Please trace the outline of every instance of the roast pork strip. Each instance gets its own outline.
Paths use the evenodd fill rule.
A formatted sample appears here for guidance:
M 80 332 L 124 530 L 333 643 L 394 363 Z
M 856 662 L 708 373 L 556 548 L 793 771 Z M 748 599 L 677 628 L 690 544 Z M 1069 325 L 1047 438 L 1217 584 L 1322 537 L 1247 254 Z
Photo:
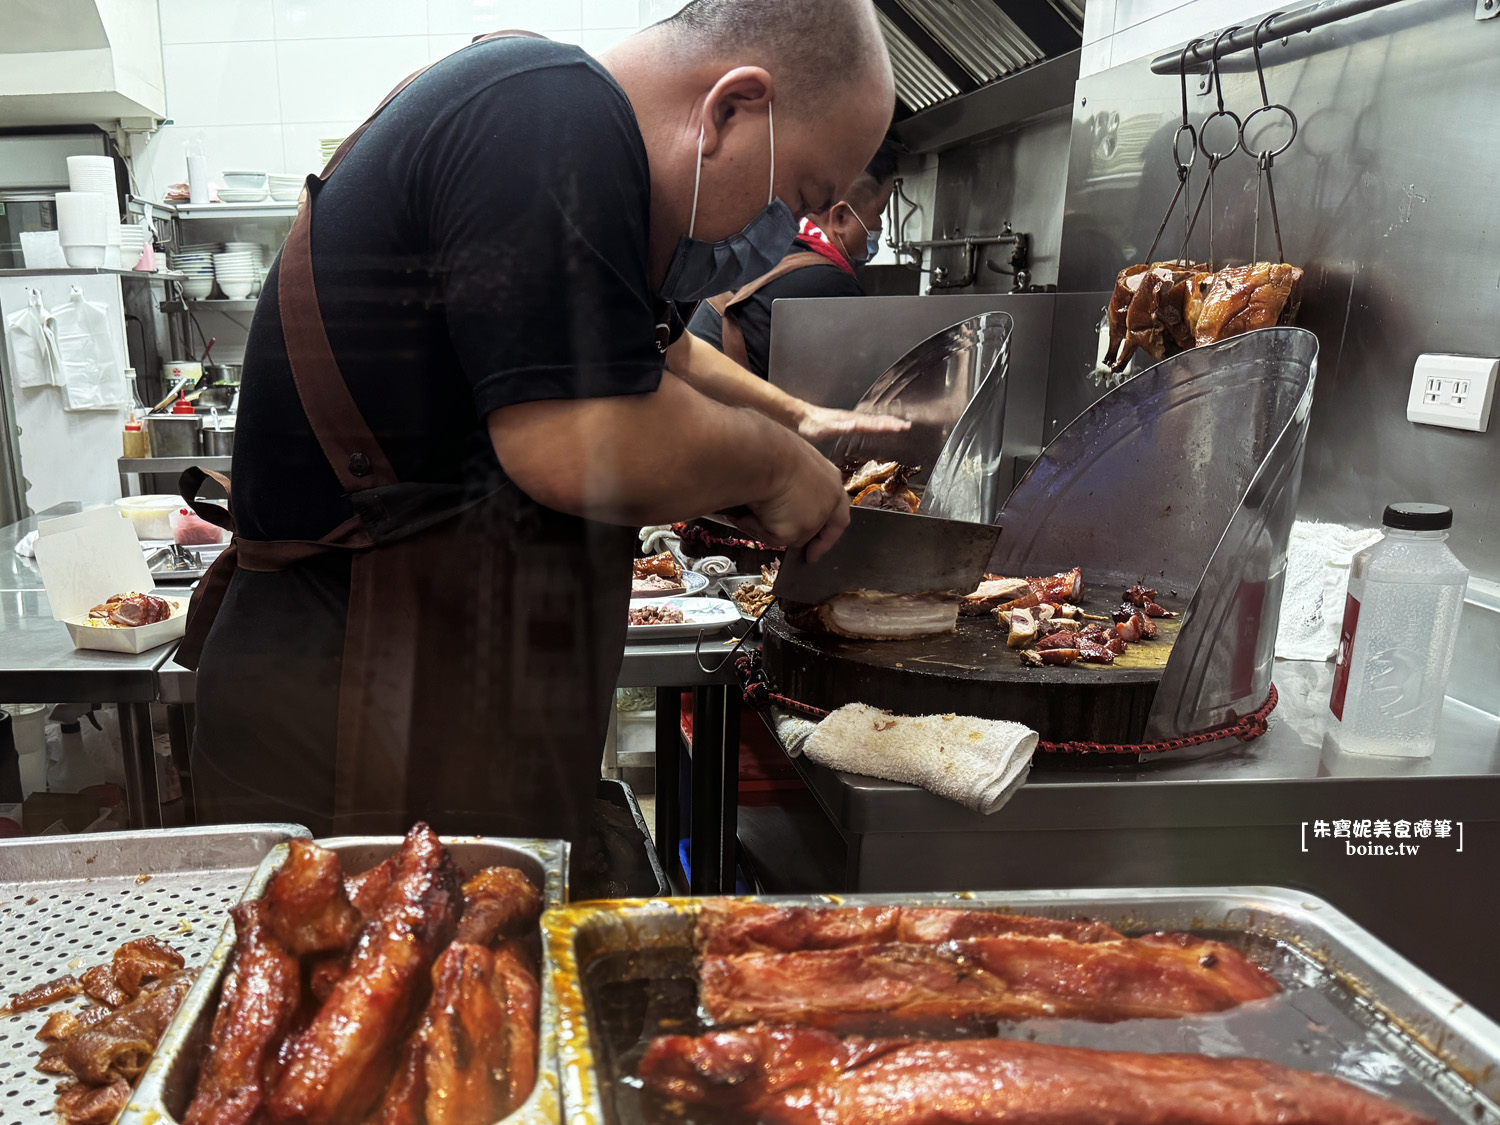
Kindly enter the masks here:
M 1431 1125 L 1431 1121 L 1341 1080 L 1253 1059 L 1176 1054 L 1109 1052 L 998 1039 L 940 1041 L 842 1040 L 817 1030 L 761 1026 L 697 1037 L 660 1037 L 649 1046 L 640 1066 L 646 1089 L 696 1105 L 769 1125 L 950 1125 L 957 1120 L 974 1125 Z
M 926 945 L 899 943 L 787 953 L 751 953 L 702 959 L 700 1002 L 715 1024 L 729 1026 L 765 1020 L 842 1028 L 871 1017 L 917 1024 L 965 1019 L 1012 1020 L 1039 1017 L 1061 1017 L 1106 1022 L 1137 1018 L 1163 1018 L 1224 1010 L 1278 993 L 1277 983 L 1236 951 L 1219 943 L 1179 934 L 1083 944 L 1053 937 L 1006 935 Z
M 265 921 L 265 902 L 247 902 L 231 909 L 236 929 L 235 960 L 225 979 L 193 1100 L 184 1118 L 184 1125 L 246 1125 L 258 1115 L 265 1098 L 262 1070 L 289 1027 L 300 999 L 300 963 L 272 934 Z
M 455 932 L 462 903 L 460 875 L 445 847 L 425 823 L 414 827 L 397 855 L 388 892 L 376 915 L 365 925 L 351 954 L 349 968 L 306 1027 L 286 1046 L 284 1068 L 266 1105 L 272 1121 L 295 1121 L 313 1125 L 341 1125 L 362 1119 L 382 1095 L 413 1011 L 425 1000 L 429 987 L 428 974 L 437 956 Z
M 1124 936 L 1100 922 L 1064 920 L 972 910 L 894 906 L 826 909 L 776 906 L 733 899 L 709 899 L 702 904 L 696 920 L 696 943 L 700 954 L 718 956 L 752 952 L 787 952 L 854 947 L 899 942 L 934 944 L 958 939 L 1015 934 L 1061 937 L 1076 942 L 1120 940 Z
M 263 900 L 265 908 L 263 918 L 271 933 L 284 948 L 295 955 L 343 951 L 352 945 L 362 923 L 361 913 L 352 905 L 348 896 L 338 855 L 308 840 L 297 839 L 290 842 L 288 857 L 268 884 Z

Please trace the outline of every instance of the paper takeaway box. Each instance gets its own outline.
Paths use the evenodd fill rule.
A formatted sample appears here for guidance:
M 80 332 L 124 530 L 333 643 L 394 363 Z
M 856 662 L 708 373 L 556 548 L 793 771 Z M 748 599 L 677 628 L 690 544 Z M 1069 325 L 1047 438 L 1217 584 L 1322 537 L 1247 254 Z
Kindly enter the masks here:
M 132 524 L 112 506 L 46 521 L 40 524 L 34 550 L 53 615 L 66 626 L 76 648 L 139 654 L 183 637 L 189 600 L 187 591 L 156 591 Z M 173 608 L 167 620 L 135 627 L 120 627 L 89 618 L 89 610 L 116 594 L 155 593 Z

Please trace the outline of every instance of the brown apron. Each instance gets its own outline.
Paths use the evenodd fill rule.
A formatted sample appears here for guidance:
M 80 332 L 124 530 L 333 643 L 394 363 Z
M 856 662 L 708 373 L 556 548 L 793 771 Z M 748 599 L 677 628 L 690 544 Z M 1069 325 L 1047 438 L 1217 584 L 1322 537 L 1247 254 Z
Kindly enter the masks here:
M 744 334 L 737 321 L 735 310 L 766 286 L 793 272 L 816 265 L 830 264 L 829 259 L 813 251 L 800 251 L 788 255 L 771 271 L 736 291 L 722 294 L 707 301 L 707 305 L 720 315 L 722 323 L 721 336 L 723 353 L 742 367 L 750 367 Z
M 420 817 L 444 832 L 550 836 L 582 840 L 586 831 L 627 624 L 633 530 L 596 524 L 541 508 L 507 481 L 481 496 L 459 484 L 401 482 L 353 399 L 329 343 L 315 290 L 311 244 L 312 212 L 324 184 L 378 113 L 422 71 L 403 82 L 340 148 L 319 177 L 312 176 L 278 264 L 278 302 L 286 348 L 299 398 L 311 428 L 356 514 L 318 541 L 253 541 L 236 536 L 196 590 L 178 661 L 195 668 L 236 569 L 272 573 L 338 550 L 351 552 L 351 574 L 340 676 L 332 822 L 339 833 L 400 833 Z M 224 478 L 195 469 L 182 474 L 181 493 L 200 515 L 233 531 L 233 518 L 221 507 L 195 502 L 204 477 Z

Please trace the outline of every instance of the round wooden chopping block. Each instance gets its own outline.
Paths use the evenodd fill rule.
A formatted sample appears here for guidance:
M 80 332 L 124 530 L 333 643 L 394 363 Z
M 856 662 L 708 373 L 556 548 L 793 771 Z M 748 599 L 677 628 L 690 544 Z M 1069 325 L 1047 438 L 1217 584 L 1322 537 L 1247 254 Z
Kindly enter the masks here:
M 1167 639 L 1131 647 L 1142 667 L 1088 665 L 1025 667 L 992 616 L 961 617 L 956 634 L 905 641 L 862 641 L 802 630 L 787 622 L 779 605 L 774 605 L 762 616 L 764 669 L 778 693 L 826 711 L 855 701 L 905 715 L 956 714 L 1019 722 L 1036 730 L 1044 741 L 1141 742 L 1171 640 Z

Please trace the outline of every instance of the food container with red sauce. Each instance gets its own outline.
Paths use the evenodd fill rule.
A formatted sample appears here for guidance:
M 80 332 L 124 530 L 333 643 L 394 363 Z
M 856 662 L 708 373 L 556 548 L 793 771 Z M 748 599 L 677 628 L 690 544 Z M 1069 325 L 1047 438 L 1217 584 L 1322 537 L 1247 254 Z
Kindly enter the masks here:
M 217 545 L 227 542 L 229 538 L 229 532 L 205 520 L 189 509 L 181 508 L 171 513 L 170 522 L 174 541 L 177 545 L 187 547 Z

